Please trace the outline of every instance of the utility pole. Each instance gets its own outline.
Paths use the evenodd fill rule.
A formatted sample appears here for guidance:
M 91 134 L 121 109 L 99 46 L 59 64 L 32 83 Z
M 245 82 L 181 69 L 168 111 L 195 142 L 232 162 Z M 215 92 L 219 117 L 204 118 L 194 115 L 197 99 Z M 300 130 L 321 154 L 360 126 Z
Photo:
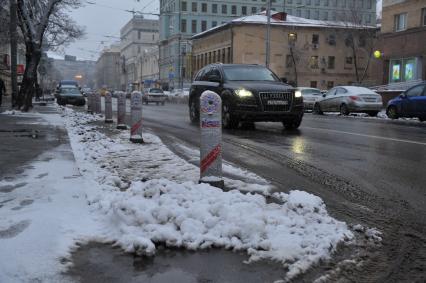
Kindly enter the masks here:
M 11 77 L 12 91 L 11 95 L 12 101 L 12 106 L 13 108 L 16 104 L 17 97 L 18 93 L 17 76 L 17 7 L 16 0 L 9 0 L 10 8 L 10 39 L 11 61 Z
M 267 6 L 267 26 L 266 45 L 266 52 L 265 65 L 268 69 L 269 68 L 270 62 L 270 42 L 271 24 L 271 0 L 266 0 L 268 1 Z

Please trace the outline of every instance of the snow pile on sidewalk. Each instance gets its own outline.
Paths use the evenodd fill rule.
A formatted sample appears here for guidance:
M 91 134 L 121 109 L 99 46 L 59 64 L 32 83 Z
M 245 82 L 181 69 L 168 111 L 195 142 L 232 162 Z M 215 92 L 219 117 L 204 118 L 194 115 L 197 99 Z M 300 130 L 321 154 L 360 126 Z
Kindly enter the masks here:
M 99 183 L 101 191 L 88 197 L 92 207 L 102 213 L 101 224 L 104 228 L 104 236 L 127 251 L 151 255 L 155 253 L 157 244 L 164 244 L 170 247 L 184 247 L 188 249 L 201 249 L 215 247 L 247 251 L 250 261 L 269 259 L 281 262 L 288 268 L 287 278 L 291 278 L 304 271 L 321 259 L 327 259 L 340 243 L 354 238 L 345 223 L 337 221 L 328 215 L 325 205 L 321 199 L 305 192 L 297 191 L 275 194 L 280 204 L 268 203 L 263 195 L 249 193 L 245 194 L 237 190 L 226 192 L 205 184 L 198 184 L 198 169 L 176 156 L 162 144 L 160 140 L 151 134 L 143 137 L 150 143 L 143 145 L 133 145 L 128 140 L 128 134 L 119 134 L 110 138 L 96 130 L 96 126 L 83 124 L 92 120 L 89 115 L 65 109 L 64 114 L 72 146 L 81 171 L 86 178 L 93 179 Z

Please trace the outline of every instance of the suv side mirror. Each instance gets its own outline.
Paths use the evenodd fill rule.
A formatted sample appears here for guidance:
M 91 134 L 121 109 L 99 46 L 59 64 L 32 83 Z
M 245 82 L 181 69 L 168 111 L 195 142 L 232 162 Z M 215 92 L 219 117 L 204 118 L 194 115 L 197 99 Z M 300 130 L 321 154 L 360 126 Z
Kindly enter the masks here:
M 407 98 L 407 96 L 405 92 L 404 92 L 399 95 L 401 99 L 402 98 Z
M 322 93 L 322 97 L 325 98 L 326 96 L 325 92 L 323 95 Z
M 215 75 L 211 75 L 208 77 L 208 81 L 213 82 L 221 83 L 219 82 L 221 82 L 221 78 L 219 76 Z

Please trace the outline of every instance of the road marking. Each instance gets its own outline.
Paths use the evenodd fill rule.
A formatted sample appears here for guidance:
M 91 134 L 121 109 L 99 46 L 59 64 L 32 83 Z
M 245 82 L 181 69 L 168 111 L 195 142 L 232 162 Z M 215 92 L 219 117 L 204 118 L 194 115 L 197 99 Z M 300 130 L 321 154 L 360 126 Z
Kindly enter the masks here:
M 413 144 L 426 146 L 426 144 L 425 142 L 421 142 L 410 140 L 400 139 L 385 137 L 373 135 L 364 134 L 349 132 L 336 130 L 320 128 L 307 127 L 303 126 L 303 128 L 308 129 L 332 132 L 336 133 L 340 133 L 350 135 L 365 137 L 369 138 L 385 140 L 390 141 Z

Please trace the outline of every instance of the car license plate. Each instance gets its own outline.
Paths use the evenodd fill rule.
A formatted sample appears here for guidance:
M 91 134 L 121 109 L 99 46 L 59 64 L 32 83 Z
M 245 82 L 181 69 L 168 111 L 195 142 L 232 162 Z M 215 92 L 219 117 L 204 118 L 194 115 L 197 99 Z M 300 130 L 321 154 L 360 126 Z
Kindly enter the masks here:
M 268 100 L 267 103 L 269 105 L 288 105 L 288 101 L 284 100 Z

